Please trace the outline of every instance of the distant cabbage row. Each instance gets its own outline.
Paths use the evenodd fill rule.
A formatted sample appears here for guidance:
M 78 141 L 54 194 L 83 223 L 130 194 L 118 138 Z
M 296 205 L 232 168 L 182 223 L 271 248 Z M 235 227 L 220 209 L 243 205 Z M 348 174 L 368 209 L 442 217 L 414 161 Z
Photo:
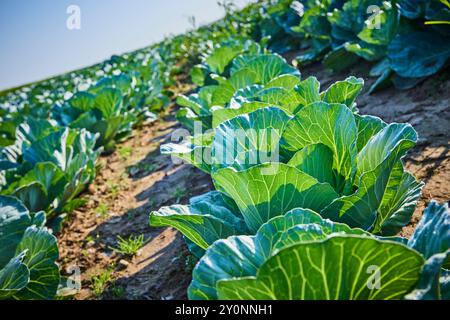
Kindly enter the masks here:
M 115 57 L 99 66 L 67 75 L 9 93 L 4 98 L 1 110 L 2 118 L 0 144 L 0 298 L 29 299 L 49 299 L 54 297 L 60 283 L 59 269 L 55 262 L 58 257 L 58 249 L 52 231 L 58 231 L 66 214 L 71 212 L 82 203 L 77 197 L 96 176 L 96 162 L 100 153 L 114 150 L 115 143 L 128 136 L 134 126 L 149 120 L 154 120 L 159 112 L 170 103 L 170 95 L 165 89 L 171 84 L 170 77 L 174 65 L 160 57 L 156 48 L 130 56 Z
M 246 34 L 263 46 L 276 53 L 299 52 L 298 56 L 294 61 L 295 65 L 301 67 L 316 61 L 321 61 L 325 67 L 337 71 L 345 70 L 362 59 L 372 63 L 370 76 L 378 78 L 369 91 L 374 92 L 393 85 L 400 89 L 410 89 L 428 77 L 447 67 L 450 56 L 450 2 L 446 0 L 308 0 L 301 1 L 291 0 L 279 0 L 251 6 L 246 9 L 244 14 L 235 18 L 235 23 L 239 34 Z M 200 70 L 193 70 L 197 75 Z
M 299 67 L 314 61 L 323 60 L 325 66 L 334 70 L 342 70 L 356 63 L 361 58 L 368 61 L 376 62 L 369 74 L 379 78 L 370 89 L 372 93 L 393 84 L 398 88 L 405 89 L 412 88 L 427 77 L 436 73 L 445 67 L 450 57 L 450 3 L 446 0 L 327 0 L 285 1 L 279 1 L 271 10 L 286 31 L 306 50 L 295 60 Z M 291 50 L 290 46 L 285 48 Z

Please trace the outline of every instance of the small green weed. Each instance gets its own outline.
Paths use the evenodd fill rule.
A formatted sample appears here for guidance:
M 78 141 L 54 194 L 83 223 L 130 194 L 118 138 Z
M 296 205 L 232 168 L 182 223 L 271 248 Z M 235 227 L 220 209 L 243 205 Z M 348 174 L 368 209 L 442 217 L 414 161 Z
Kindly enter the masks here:
M 117 248 L 113 248 L 113 250 L 124 255 L 128 256 L 132 256 L 136 255 L 139 250 L 143 247 L 144 243 L 144 236 L 143 234 L 139 236 L 131 236 L 127 239 L 125 239 L 120 236 L 118 236 L 117 240 L 118 238 Z
M 99 203 L 98 207 L 95 210 L 96 215 L 100 217 L 105 218 L 109 216 L 109 208 L 107 204 L 103 203 Z
M 118 152 L 122 160 L 126 160 L 132 155 L 132 151 L 133 151 L 132 147 L 123 146 L 118 149 Z
M 96 297 L 100 297 L 103 293 L 106 287 L 113 279 L 112 274 L 112 270 L 107 270 L 102 273 L 96 276 L 91 277 L 91 289 L 93 293 Z

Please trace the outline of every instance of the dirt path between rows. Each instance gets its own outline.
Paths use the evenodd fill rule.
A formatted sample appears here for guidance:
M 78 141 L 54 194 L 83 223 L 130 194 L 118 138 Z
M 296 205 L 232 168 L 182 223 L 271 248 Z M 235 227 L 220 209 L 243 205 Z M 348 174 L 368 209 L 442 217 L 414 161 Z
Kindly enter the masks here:
M 74 212 L 59 237 L 60 261 L 63 273 L 76 265 L 81 271 L 82 289 L 74 298 L 83 299 L 186 299 L 186 291 L 191 278 L 191 271 L 195 261 L 186 249 L 182 235 L 170 228 L 151 228 L 148 222 L 149 213 L 163 206 L 178 203 L 185 204 L 191 196 L 201 194 L 212 189 L 210 177 L 187 165 L 174 165 L 169 157 L 159 154 L 159 144 L 169 141 L 171 133 L 178 126 L 172 114 L 154 123 L 136 131 L 131 138 L 119 146 L 115 153 L 100 160 L 101 168 L 95 181 L 83 197 L 88 204 Z M 407 91 L 399 91 L 392 88 L 373 95 L 364 92 L 357 101 L 362 114 L 376 115 L 388 122 L 410 122 L 420 134 L 420 142 L 405 160 L 407 169 L 415 174 L 417 178 L 427 182 L 411 224 L 403 229 L 402 234 L 409 237 L 417 223 L 426 204 L 432 199 L 442 202 L 450 200 L 450 153 L 449 149 L 450 135 L 450 85 L 448 70 L 429 79 L 414 89 Z M 366 92 L 374 80 L 367 77 L 369 66 L 363 63 L 350 70 L 336 74 L 326 71 L 318 64 L 302 69 L 302 78 L 312 75 L 318 77 L 324 89 L 334 81 L 345 79 L 349 75 L 362 76 L 366 81 Z M 146 243 L 134 258 L 126 257 L 111 249 L 117 246 L 117 236 L 126 237 L 144 235 Z M 92 281 L 95 276 L 102 280 Z
M 89 188 L 89 192 L 82 197 L 88 202 L 84 207 L 75 211 L 59 237 L 60 256 L 63 272 L 71 273 L 74 266 L 79 267 L 81 272 L 82 289 L 75 299 L 91 299 L 95 298 L 120 299 L 186 299 L 186 289 L 190 281 L 190 275 L 194 262 L 185 247 L 184 241 L 179 233 L 172 229 L 150 228 L 149 223 L 149 213 L 163 206 L 178 203 L 186 204 L 191 196 L 198 195 L 211 190 L 212 186 L 209 176 L 188 165 L 174 165 L 169 156 L 161 155 L 159 151 L 160 144 L 168 142 L 177 123 L 169 117 L 134 132 L 134 136 L 120 146 L 114 154 L 100 159 L 101 168 L 94 182 Z M 145 244 L 134 258 L 127 257 L 114 251 L 117 246 L 118 236 L 126 239 L 130 237 L 144 235 Z M 104 279 L 93 284 L 92 277 L 99 276 Z M 102 293 L 102 288 L 107 289 Z

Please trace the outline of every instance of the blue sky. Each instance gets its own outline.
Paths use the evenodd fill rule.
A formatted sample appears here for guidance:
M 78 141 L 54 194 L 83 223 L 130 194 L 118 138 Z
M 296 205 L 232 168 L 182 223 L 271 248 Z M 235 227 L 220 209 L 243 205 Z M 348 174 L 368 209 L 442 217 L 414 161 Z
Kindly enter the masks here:
M 223 11 L 217 4 L 217 0 L 0 0 L 0 35 L 1 39 L 0 62 L 0 90 L 49 77 L 102 61 L 112 55 L 134 50 L 148 45 L 162 39 L 165 35 L 182 33 L 190 28 L 188 16 L 195 16 L 198 25 L 211 22 L 223 16 Z M 81 11 L 81 30 L 70 30 L 65 26 L 69 15 L 66 11 L 70 5 L 78 5 Z M 235 0 L 236 5 L 243 5 L 250 0 Z

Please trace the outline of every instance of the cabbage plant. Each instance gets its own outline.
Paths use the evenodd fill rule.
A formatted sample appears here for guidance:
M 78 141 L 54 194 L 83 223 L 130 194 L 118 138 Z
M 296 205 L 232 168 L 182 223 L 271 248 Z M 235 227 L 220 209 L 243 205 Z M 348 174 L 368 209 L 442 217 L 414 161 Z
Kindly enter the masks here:
M 340 71 L 354 64 L 361 58 L 368 61 L 377 62 L 370 72 L 370 76 L 379 77 L 370 90 L 370 93 L 393 84 L 399 89 L 408 89 L 413 87 L 429 76 L 444 68 L 449 58 L 449 38 L 450 4 L 446 1 L 432 0 L 366 1 L 347 0 L 343 1 L 333 0 L 309 1 L 302 2 L 299 12 L 301 18 L 298 25 L 291 28 L 303 41 L 308 49 L 296 58 L 296 62 L 300 65 L 323 59 L 324 66 L 335 71 Z
M 106 152 L 113 150 L 116 140 L 120 139 L 125 134 L 129 133 L 135 120 L 135 116 L 127 111 L 123 103 L 123 98 L 122 93 L 118 88 L 103 87 L 99 91 L 94 94 L 89 92 L 81 92 L 74 95 L 68 102 L 61 106 L 54 109 L 53 112 L 55 118 L 61 126 L 73 128 L 86 129 L 94 134 L 98 132 L 99 136 L 96 144 L 96 148 L 103 147 Z
M 254 55 L 262 53 L 261 45 L 249 39 L 233 38 L 219 43 L 219 44 L 214 43 L 213 47 L 201 56 L 202 63 L 196 65 L 191 69 L 190 74 L 192 82 L 198 86 L 203 86 L 207 84 L 210 84 L 215 81 L 211 78 L 211 74 L 228 77 L 233 59 L 242 54 L 250 55 Z
M 56 262 L 58 258 L 58 249 L 56 239 L 44 226 L 45 222 L 45 215 L 42 211 L 32 216 L 19 200 L 11 197 L 0 196 L 0 300 L 6 299 L 45 300 L 54 298 L 60 281 L 59 271 Z
M 416 299 L 447 299 L 450 292 L 448 284 L 448 271 L 450 231 L 449 223 L 450 213 L 447 206 L 442 206 L 434 202 L 425 211 L 424 216 L 410 240 L 402 238 L 378 238 L 359 229 L 352 229 L 345 225 L 325 220 L 312 211 L 303 209 L 293 209 L 285 215 L 273 218 L 264 224 L 254 236 L 233 236 L 216 242 L 210 247 L 194 269 L 193 278 L 188 293 L 190 299 L 302 300 L 347 300 Z
M 230 102 L 238 91 L 256 85 L 269 88 L 275 86 L 270 82 L 276 78 L 283 75 L 291 75 L 297 77 L 300 75 L 299 71 L 288 64 L 285 59 L 278 55 L 274 54 L 267 54 L 245 55 L 236 56 L 232 62 L 229 73 L 229 77 L 214 75 L 211 76 L 216 84 L 204 86 L 198 92 L 189 96 L 180 95 L 177 99 L 177 103 L 183 107 L 177 114 L 177 118 L 181 124 L 192 131 L 195 121 L 200 121 L 204 129 L 209 129 L 212 125 L 212 113 L 214 109 L 222 107 L 231 107 Z
M 215 106 L 210 110 L 208 115 L 204 118 L 193 116 L 191 124 L 186 125 L 189 129 L 193 129 L 194 121 L 199 121 L 206 130 L 203 134 L 196 132 L 195 137 L 191 137 L 178 144 L 164 144 L 161 149 L 162 153 L 172 154 L 192 163 L 205 171 L 210 172 L 210 166 L 201 159 L 193 157 L 195 150 L 202 149 L 207 152 L 215 133 L 210 128 L 216 129 L 221 123 L 240 115 L 249 113 L 258 109 L 270 106 L 277 106 L 289 115 L 293 115 L 303 107 L 311 103 L 322 101 L 333 103 L 341 103 L 345 104 L 354 111 L 357 111 L 356 98 L 361 91 L 364 83 L 362 79 L 350 77 L 342 81 L 338 81 L 320 93 L 320 84 L 315 77 L 310 77 L 302 81 L 299 76 L 290 74 L 283 74 L 273 78 L 265 86 L 257 85 L 251 85 L 239 90 L 229 98 L 230 102 L 225 107 Z M 203 97 L 207 97 L 210 87 L 201 88 L 198 95 L 199 101 L 203 101 Z M 201 110 L 197 105 L 193 110 Z
M 3 170 L 4 180 L 0 194 L 14 196 L 20 199 L 31 212 L 45 211 L 50 215 L 61 212 L 77 195 L 81 193 L 88 184 L 92 182 L 95 176 L 95 164 L 101 150 L 95 150 L 97 136 L 85 130 L 65 129 L 55 128 L 49 122 L 39 121 L 32 126 L 28 125 L 22 125 L 17 135 L 21 137 L 14 146 L 5 148 L 4 153 Z
M 253 234 L 266 222 L 295 208 L 312 209 L 323 217 L 380 235 L 394 235 L 404 226 L 409 223 L 423 185 L 404 169 L 402 159 L 417 141 L 417 134 L 410 124 L 387 124 L 377 117 L 357 115 L 354 105 L 356 94 L 361 89 L 348 90 L 355 79 L 349 82 L 341 82 L 321 94 L 317 85 L 308 87 L 307 102 L 295 108 L 291 115 L 282 108 L 270 106 L 236 116 L 219 124 L 211 136 L 190 138 L 191 147 L 184 145 L 163 145 L 163 150 L 190 162 L 211 174 L 215 187 L 227 201 L 217 206 L 211 197 L 204 197 L 204 204 L 209 210 L 198 210 L 198 203 L 188 206 L 173 206 L 151 213 L 150 221 L 153 226 L 172 226 L 178 229 L 190 240 L 205 250 L 216 240 L 235 234 Z M 245 228 L 237 228 L 238 224 L 229 219 L 236 217 L 244 222 Z M 260 139 L 270 134 L 271 139 Z

